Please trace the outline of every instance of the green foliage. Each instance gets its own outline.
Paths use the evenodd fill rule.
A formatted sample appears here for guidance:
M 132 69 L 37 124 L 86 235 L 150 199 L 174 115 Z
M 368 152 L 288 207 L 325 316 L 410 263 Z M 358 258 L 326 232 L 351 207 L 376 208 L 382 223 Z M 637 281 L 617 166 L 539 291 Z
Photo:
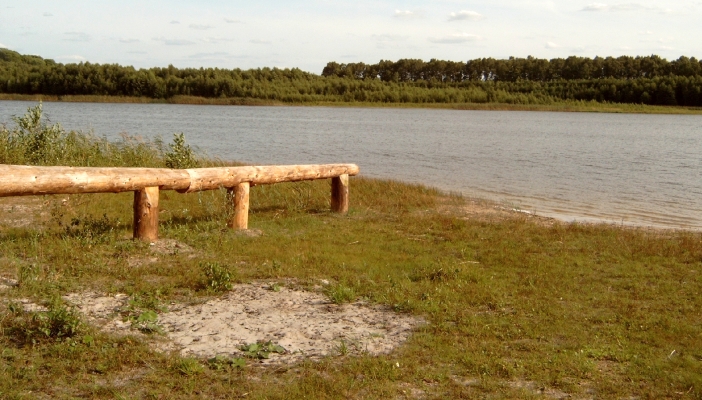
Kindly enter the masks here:
M 350 287 L 346 286 L 342 284 L 329 284 L 325 289 L 325 293 L 333 303 L 338 304 L 348 303 L 352 302 L 356 299 L 357 295 L 354 289 Z
M 54 299 L 47 308 L 47 311 L 35 311 L 25 312 L 21 305 L 13 303 L 8 307 L 11 313 L 9 317 L 9 323 L 5 324 L 6 334 L 14 338 L 20 343 L 36 344 L 45 340 L 61 340 L 71 338 L 84 331 L 84 325 L 78 312 L 68 307 L 58 299 Z
M 246 360 L 243 358 L 232 358 L 221 355 L 217 355 L 216 357 L 208 359 L 208 365 L 212 370 L 219 371 L 224 371 L 232 369 L 243 369 L 246 365 Z
M 137 316 L 130 317 L 132 324 L 132 328 L 140 331 L 147 334 L 157 333 L 162 334 L 164 333 L 163 329 L 158 323 L 158 314 L 152 310 L 148 310 L 141 313 Z
M 200 361 L 194 358 L 181 358 L 175 363 L 174 369 L 181 374 L 185 376 L 192 376 L 200 374 L 204 371 L 204 368 L 200 362 Z
M 241 345 L 239 349 L 243 352 L 245 357 L 255 359 L 268 359 L 271 353 L 284 354 L 286 353 L 286 349 L 281 346 L 277 344 L 272 343 L 271 341 L 261 342 Z
M 21 264 L 18 268 L 18 285 L 21 287 L 30 287 L 38 281 L 41 270 L 39 266 L 34 263 L 28 264 Z
M 486 58 L 457 62 L 433 59 L 427 62 L 415 59 L 382 60 L 376 64 L 329 62 L 320 76 L 297 69 L 264 68 L 253 70 L 207 68 L 193 69 L 162 68 L 138 69 L 116 65 L 83 63 L 66 65 L 34 56 L 24 56 L 10 50 L 0 49 L 0 93 L 56 95 L 131 96 L 157 99 L 200 98 L 232 99 L 234 105 L 252 100 L 293 103 L 336 102 L 395 103 L 429 104 L 436 103 L 498 103 L 532 105 L 546 105 L 565 100 L 664 105 L 702 106 L 702 61 L 682 56 L 676 60 L 669 61 L 658 56 L 589 58 L 572 56 L 564 59 L 511 58 L 501 60 Z
M 232 275 L 231 268 L 227 266 L 222 266 L 216 262 L 201 263 L 201 268 L 204 275 L 204 286 L 208 291 L 217 292 L 221 292 L 231 290 L 232 286 Z
M 25 115 L 13 118 L 14 127 L 0 126 L 0 164 L 31 165 L 99 166 L 152 167 L 165 167 L 165 160 L 159 149 L 158 142 L 145 141 L 139 138 L 123 135 L 121 142 L 113 143 L 89 133 L 66 131 L 58 124 L 46 124 L 42 109 L 42 103 L 28 108 Z M 185 145 L 183 135 L 178 137 L 183 146 L 179 148 L 184 161 L 195 159 L 190 147 Z
M 165 153 L 165 163 L 168 168 L 181 169 L 185 169 L 198 167 L 199 163 L 196 159 L 193 151 L 190 146 L 185 143 L 185 138 L 183 133 L 174 134 L 173 143 L 169 144 L 170 150 Z
M 93 243 L 104 242 L 108 239 L 108 235 L 120 227 L 120 220 L 109 218 L 105 212 L 100 219 L 89 215 L 82 218 L 72 217 L 70 223 L 64 225 L 60 219 L 58 221 L 60 226 L 64 228 L 65 235 L 69 237 L 75 237 L 86 243 Z

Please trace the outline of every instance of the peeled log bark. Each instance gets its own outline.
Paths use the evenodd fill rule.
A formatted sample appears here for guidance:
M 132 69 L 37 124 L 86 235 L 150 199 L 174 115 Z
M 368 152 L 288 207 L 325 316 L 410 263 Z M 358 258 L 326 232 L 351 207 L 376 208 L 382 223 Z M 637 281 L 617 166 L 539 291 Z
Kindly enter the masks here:
M 228 194 L 233 204 L 233 211 L 228 222 L 228 226 L 233 229 L 245 230 L 248 229 L 249 198 L 250 188 L 249 182 L 242 182 L 234 188 L 228 189 Z
M 259 184 L 269 184 L 273 183 L 332 178 L 343 174 L 358 175 L 359 167 L 354 164 L 327 164 L 323 165 L 300 165 L 278 166 L 253 166 L 188 169 L 187 171 L 191 178 L 191 183 L 186 192 L 191 192 L 216 189 L 220 187 L 234 187 L 242 182 L 249 182 L 254 185 Z
M 133 238 L 151 242 L 155 242 L 158 238 L 159 187 L 148 187 L 134 192 L 134 213 Z
M 159 168 L 110 168 L 88 167 L 44 167 L 34 166 L 0 165 L 0 197 L 30 195 L 92 193 L 135 191 L 150 187 L 158 187 L 162 190 L 176 190 L 180 192 L 190 192 L 216 189 L 220 187 L 234 187 L 243 182 L 254 184 L 268 184 L 282 182 L 332 178 L 343 174 L 358 175 L 359 167 L 353 164 L 328 164 L 318 165 L 263 166 L 206 168 L 182 170 Z
M 187 190 L 190 184 L 190 177 L 186 171 L 162 168 L 110 168 L 88 167 L 52 167 L 32 166 L 0 165 L 0 197 L 29 195 L 93 193 L 134 191 L 143 189 L 147 187 L 159 187 L 163 190 Z
M 332 179 L 331 208 L 333 212 L 344 214 L 348 213 L 349 199 L 349 177 L 346 173 Z

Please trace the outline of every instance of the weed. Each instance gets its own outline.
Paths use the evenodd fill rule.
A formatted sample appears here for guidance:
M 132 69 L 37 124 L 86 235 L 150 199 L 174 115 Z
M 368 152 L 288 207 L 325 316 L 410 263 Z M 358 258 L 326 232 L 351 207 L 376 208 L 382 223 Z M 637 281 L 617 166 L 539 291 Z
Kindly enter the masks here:
M 81 219 L 74 216 L 69 224 L 64 225 L 59 222 L 62 226 L 67 237 L 77 238 L 84 242 L 93 244 L 106 242 L 108 239 L 106 235 L 116 230 L 120 225 L 119 219 L 112 219 L 108 218 L 107 214 L 103 214 L 102 218 L 96 218 L 89 215 Z
M 208 366 L 212 369 L 218 371 L 240 368 L 239 369 L 246 367 L 246 360 L 243 358 L 232 358 L 221 355 L 216 356 L 216 357 L 208 359 Z
M 245 357 L 255 359 L 268 359 L 271 353 L 284 354 L 286 353 L 286 349 L 281 346 L 277 344 L 272 343 L 271 341 L 261 342 L 241 345 L 239 349 L 243 352 Z
M 175 363 L 174 369 L 181 374 L 187 376 L 193 376 L 201 373 L 205 370 L 201 363 L 197 359 L 193 358 L 181 358 Z
M 31 264 L 23 264 L 18 267 L 18 287 L 25 287 L 34 285 L 39 279 L 41 268 L 33 263 Z
M 232 286 L 231 279 L 232 281 L 232 274 L 228 266 L 220 266 L 220 263 L 213 262 L 201 264 L 205 279 L 204 282 L 204 286 L 208 291 L 217 292 L 221 292 L 231 290 Z
M 25 312 L 21 306 L 15 303 L 8 308 L 12 314 L 11 319 L 5 328 L 11 337 L 13 337 L 21 343 L 27 343 L 36 344 L 46 339 L 56 340 L 60 340 L 73 337 L 83 331 L 85 327 L 78 312 L 68 307 L 59 300 L 55 299 L 49 304 L 47 311 L 39 311 Z
M 325 287 L 325 293 L 333 303 L 337 304 L 348 303 L 353 302 L 357 297 L 355 290 L 353 288 L 346 286 L 342 284 L 332 284 Z
M 346 341 L 342 339 L 339 344 L 334 347 L 337 353 L 341 356 L 346 356 L 349 352 L 349 348 L 346 343 Z
M 132 316 L 128 319 L 131 321 L 133 329 L 136 329 L 143 333 L 150 334 L 156 333 L 160 334 L 164 334 L 163 328 L 158 324 L 158 314 L 152 310 L 148 310 L 141 313 L 137 316 Z

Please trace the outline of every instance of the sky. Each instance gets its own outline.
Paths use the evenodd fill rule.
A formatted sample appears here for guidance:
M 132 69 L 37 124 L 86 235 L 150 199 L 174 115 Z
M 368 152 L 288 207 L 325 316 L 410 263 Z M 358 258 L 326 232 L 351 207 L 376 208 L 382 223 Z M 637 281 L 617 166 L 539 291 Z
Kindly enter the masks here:
M 180 67 L 260 68 L 264 67 L 297 68 L 319 74 L 329 61 L 376 63 L 382 59 L 395 61 L 402 58 L 437 59 L 459 61 L 487 57 L 500 58 L 533 56 L 548 59 L 575 55 L 584 57 L 656 54 L 670 60 L 684 56 L 702 58 L 702 0 L 595 2 L 589 0 L 535 1 L 498 0 L 488 1 L 453 0 L 394 1 L 288 0 L 226 1 L 222 0 L 118 1 L 92 0 L 3 0 L 0 4 L 0 46 L 26 54 L 32 54 L 62 62 L 116 63 L 140 68 L 173 66 Z

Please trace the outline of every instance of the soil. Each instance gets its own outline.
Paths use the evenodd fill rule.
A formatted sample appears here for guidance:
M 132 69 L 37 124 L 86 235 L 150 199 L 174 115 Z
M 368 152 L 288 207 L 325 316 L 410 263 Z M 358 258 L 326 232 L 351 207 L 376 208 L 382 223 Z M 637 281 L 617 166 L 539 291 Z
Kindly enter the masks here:
M 408 339 L 413 329 L 425 321 L 409 315 L 396 313 L 389 309 L 360 302 L 338 305 L 331 302 L 321 293 L 299 290 L 260 281 L 249 284 L 236 285 L 226 294 L 199 304 L 173 304 L 158 316 L 158 324 L 164 331 L 163 337 L 156 334 L 143 336 L 154 341 L 155 347 L 163 351 L 177 350 L 184 356 L 207 358 L 223 355 L 229 357 L 241 357 L 245 354 L 239 347 L 248 344 L 269 341 L 285 348 L 285 354 L 270 353 L 270 358 L 261 360 L 262 364 L 284 364 L 329 356 L 349 354 L 367 354 L 374 355 L 388 353 Z M 66 300 L 84 313 L 89 321 L 108 333 L 139 334 L 120 314 L 128 304 L 129 297 L 121 294 L 111 296 L 94 293 L 65 295 Z

